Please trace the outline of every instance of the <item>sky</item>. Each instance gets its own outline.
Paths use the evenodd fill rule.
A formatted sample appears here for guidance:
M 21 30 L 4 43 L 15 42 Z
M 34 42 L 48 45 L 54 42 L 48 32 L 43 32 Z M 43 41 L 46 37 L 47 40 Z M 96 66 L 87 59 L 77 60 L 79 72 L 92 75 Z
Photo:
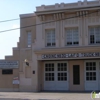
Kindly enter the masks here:
M 46 5 L 52 5 L 56 3 L 71 3 L 79 1 L 80 0 L 0 0 L 0 21 L 2 21 L 6 20 L 19 18 L 18 20 L 11 21 L 7 22 L 9 21 L 4 22 L 0 22 L 0 31 L 8 30 L 9 29 L 18 28 L 20 27 L 20 18 L 19 15 L 21 14 L 34 13 L 35 10 L 36 12 L 36 8 L 37 6 Z M 16 47 L 17 47 L 17 42 L 19 42 L 20 32 L 20 30 L 18 29 L 19 30 L 10 31 L 0 32 L 0 59 L 4 59 L 6 55 L 7 56 L 12 55 L 13 53 L 13 49 L 11 48 Z

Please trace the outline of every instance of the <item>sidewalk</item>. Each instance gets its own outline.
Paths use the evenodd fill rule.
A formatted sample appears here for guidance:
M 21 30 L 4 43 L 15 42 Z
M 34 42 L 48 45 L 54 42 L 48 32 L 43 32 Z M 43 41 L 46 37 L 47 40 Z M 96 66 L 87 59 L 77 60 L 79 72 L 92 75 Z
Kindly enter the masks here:
M 50 92 L 52 93 L 48 92 L 42 92 L 38 93 L 28 92 L 0 92 L 0 100 L 93 100 L 91 98 L 91 94 L 89 93 L 54 93 Z

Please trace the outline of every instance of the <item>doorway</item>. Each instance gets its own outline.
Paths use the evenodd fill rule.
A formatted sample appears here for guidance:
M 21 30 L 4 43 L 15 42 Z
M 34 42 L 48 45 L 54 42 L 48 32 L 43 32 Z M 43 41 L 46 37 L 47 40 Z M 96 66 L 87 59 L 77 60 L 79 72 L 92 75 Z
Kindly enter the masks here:
M 80 65 L 73 65 L 73 85 L 80 85 Z

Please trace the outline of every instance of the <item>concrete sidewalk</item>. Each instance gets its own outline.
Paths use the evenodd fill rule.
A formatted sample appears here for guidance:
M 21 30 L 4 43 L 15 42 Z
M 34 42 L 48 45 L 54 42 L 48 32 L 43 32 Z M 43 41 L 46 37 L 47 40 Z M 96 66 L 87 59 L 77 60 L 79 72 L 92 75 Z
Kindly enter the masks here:
M 0 100 L 92 100 L 91 97 L 91 93 L 62 93 L 48 92 L 41 92 L 37 93 L 29 92 L 0 92 Z

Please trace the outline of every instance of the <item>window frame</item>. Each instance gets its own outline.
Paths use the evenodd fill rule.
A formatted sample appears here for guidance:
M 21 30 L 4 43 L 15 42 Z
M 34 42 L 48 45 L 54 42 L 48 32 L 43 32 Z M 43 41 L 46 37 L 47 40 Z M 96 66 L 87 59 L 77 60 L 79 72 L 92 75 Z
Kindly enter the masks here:
M 56 47 L 56 35 L 54 27 L 53 29 L 45 29 L 45 47 L 52 47 Z M 55 39 L 54 37 L 55 43 L 54 41 L 55 45 L 52 45 L 53 41 L 53 32 L 49 33 L 51 34 L 50 37 L 50 41 L 51 45 L 49 46 L 47 44 L 47 37 L 48 31 L 54 31 Z
M 13 75 L 13 69 L 6 69 L 2 69 L 2 75 Z M 4 73 L 5 70 L 8 71 L 10 70 L 12 72 L 10 73 Z
M 90 28 L 94 28 L 93 29 L 97 27 L 99 27 L 100 29 L 100 25 L 96 25 L 94 26 L 89 26 L 88 29 L 88 44 L 91 45 L 100 45 L 100 43 L 96 43 L 97 39 L 96 38 L 96 33 L 95 32 L 93 33 L 94 37 L 94 43 L 90 43 Z M 95 30 L 94 29 L 94 31 L 95 31 Z
M 48 62 L 43 65 L 45 65 L 44 68 L 44 73 L 45 71 L 44 76 L 44 80 L 47 82 L 51 82 L 55 81 L 55 63 L 53 62 Z M 46 65 L 51 65 L 47 67 Z M 48 75 L 48 76 L 45 75 L 49 74 Z M 53 67 L 52 65 L 53 63 Z M 51 66 L 51 67 L 50 68 L 50 66 Z M 46 70 L 47 69 L 49 70 Z M 53 69 L 53 70 L 52 71 L 52 69 Z M 52 74 L 52 75 L 51 76 L 51 74 Z
M 30 48 L 31 48 L 32 44 L 32 35 L 31 31 L 27 31 L 27 47 Z
M 64 37 L 65 41 L 65 46 L 79 46 L 79 31 L 78 27 L 72 27 L 70 28 L 65 28 L 65 38 Z M 72 33 L 71 39 L 72 37 L 72 42 L 71 40 L 72 44 L 70 45 L 67 44 L 68 41 L 67 40 L 67 31 L 66 33 L 67 30 L 71 30 L 72 31 L 71 35 Z M 73 40 L 74 34 L 73 36 L 74 32 L 73 34 L 74 29 L 77 29 L 78 33 L 78 44 L 74 44 L 74 38 Z
M 58 62 L 57 65 L 57 81 L 61 82 L 62 81 L 68 81 L 68 63 L 66 62 Z M 66 70 L 65 71 L 65 69 L 66 69 Z
M 94 60 L 86 60 L 84 63 L 84 67 L 85 65 L 84 70 L 85 70 L 84 73 L 85 79 L 84 77 L 85 81 L 86 82 L 92 82 L 97 81 L 98 77 L 98 69 L 97 64 L 98 66 L 98 61 Z M 87 80 L 86 77 L 87 77 L 86 74 L 88 71 L 89 73 L 92 72 L 96 72 L 96 80 L 89 80 L 91 79 Z M 95 62 L 96 66 L 96 70 L 88 70 L 87 72 L 86 67 L 86 63 L 92 63 Z M 93 79 L 94 75 L 93 77 L 89 75 L 90 77 L 88 78 L 92 77 Z M 89 67 L 91 67 L 90 65 Z

